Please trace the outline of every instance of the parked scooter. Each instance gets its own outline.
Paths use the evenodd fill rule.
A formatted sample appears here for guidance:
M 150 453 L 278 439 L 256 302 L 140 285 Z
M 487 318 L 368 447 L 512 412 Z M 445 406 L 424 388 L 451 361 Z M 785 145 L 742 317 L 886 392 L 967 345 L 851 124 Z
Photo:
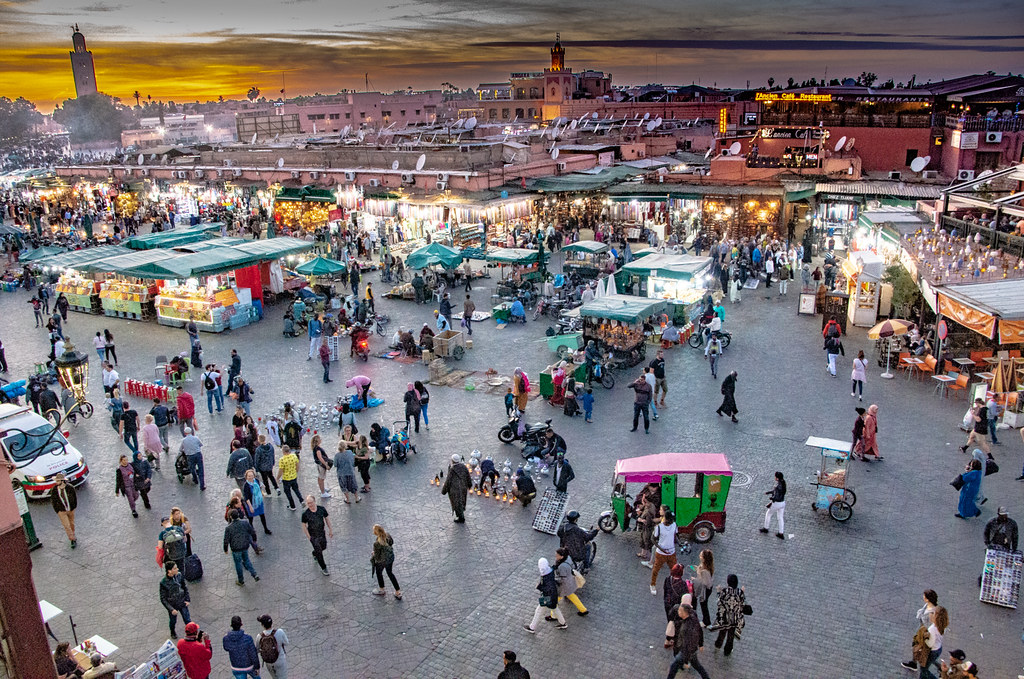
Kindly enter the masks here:
M 506 425 L 502 426 L 498 432 L 498 437 L 501 442 L 508 444 L 518 440 L 522 440 L 525 446 L 537 445 L 541 444 L 546 432 L 551 428 L 551 419 L 546 420 L 544 423 L 534 423 L 525 426 L 524 431 L 520 434 L 519 427 L 520 421 L 518 416 L 513 416 Z

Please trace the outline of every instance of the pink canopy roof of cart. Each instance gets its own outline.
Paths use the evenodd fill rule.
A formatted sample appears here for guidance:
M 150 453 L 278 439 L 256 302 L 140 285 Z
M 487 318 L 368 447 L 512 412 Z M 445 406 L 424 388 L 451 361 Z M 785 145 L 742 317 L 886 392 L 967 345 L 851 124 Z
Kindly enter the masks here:
M 661 453 L 619 460 L 616 464 L 615 473 L 626 477 L 626 482 L 658 482 L 663 474 L 700 472 L 709 474 L 732 475 L 732 470 L 725 455 L 716 453 Z

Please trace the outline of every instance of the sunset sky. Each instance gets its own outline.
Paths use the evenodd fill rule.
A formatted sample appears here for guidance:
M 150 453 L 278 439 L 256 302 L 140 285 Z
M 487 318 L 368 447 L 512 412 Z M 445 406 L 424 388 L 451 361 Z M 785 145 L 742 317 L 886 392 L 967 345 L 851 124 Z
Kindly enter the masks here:
M 916 73 L 918 82 L 987 71 L 1020 72 L 1024 59 L 1024 7 L 1019 0 L 976 0 L 967 6 L 959 0 L 863 0 L 854 4 L 829 0 L 777 0 L 754 2 L 727 0 L 655 0 L 635 2 L 616 0 L 517 0 L 489 3 L 482 0 L 386 0 L 382 3 L 345 0 L 0 0 L 0 96 L 30 98 L 44 111 L 75 93 L 69 62 L 71 25 L 78 22 L 94 55 L 99 89 L 128 102 L 134 89 L 155 99 L 187 101 L 242 97 L 254 83 L 268 96 L 276 96 L 284 81 L 289 96 L 363 88 L 366 72 L 373 90 L 436 89 L 446 80 L 462 88 L 505 79 L 510 71 L 539 70 L 549 61 L 547 50 L 559 30 L 567 52 L 567 67 L 609 71 L 617 85 L 653 83 L 762 86 L 770 75 L 778 80 L 854 76 L 865 70 L 904 81 Z

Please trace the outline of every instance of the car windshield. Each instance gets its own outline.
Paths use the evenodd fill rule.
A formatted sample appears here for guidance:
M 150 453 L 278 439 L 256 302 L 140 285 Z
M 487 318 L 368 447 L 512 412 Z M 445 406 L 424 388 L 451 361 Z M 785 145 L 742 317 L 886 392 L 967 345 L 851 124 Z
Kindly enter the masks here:
M 15 432 L 9 430 L 3 440 L 3 444 L 9 455 L 17 462 L 28 460 L 35 456 L 50 453 L 60 453 L 67 444 L 66 440 L 60 432 L 56 433 L 43 450 L 38 450 L 53 431 L 53 427 L 49 422 L 23 432 L 19 431 Z

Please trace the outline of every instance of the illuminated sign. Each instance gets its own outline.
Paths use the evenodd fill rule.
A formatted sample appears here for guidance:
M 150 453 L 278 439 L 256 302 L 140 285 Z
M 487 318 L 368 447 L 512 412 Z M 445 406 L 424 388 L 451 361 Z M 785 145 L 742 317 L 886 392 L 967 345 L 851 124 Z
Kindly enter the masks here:
M 721 108 L 719 114 L 718 129 L 719 133 L 723 135 L 727 133 L 728 112 L 727 108 Z
M 774 102 L 778 101 L 789 102 L 787 101 L 801 102 L 824 103 L 833 101 L 833 96 L 829 94 L 785 93 L 787 92 L 778 93 L 758 92 L 754 94 L 756 101 Z
M 816 139 L 822 139 L 824 130 L 820 128 L 810 128 L 805 127 L 801 128 L 763 128 L 759 130 L 759 137 L 766 139 L 805 139 L 809 138 Z

